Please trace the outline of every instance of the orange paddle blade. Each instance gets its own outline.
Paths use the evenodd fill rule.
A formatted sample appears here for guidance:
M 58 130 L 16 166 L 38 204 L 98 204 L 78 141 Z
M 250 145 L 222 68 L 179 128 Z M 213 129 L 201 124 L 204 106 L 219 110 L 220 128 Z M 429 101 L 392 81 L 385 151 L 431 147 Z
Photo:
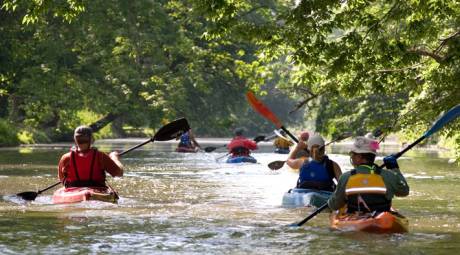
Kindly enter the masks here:
M 280 128 L 282 125 L 278 118 L 272 113 L 270 109 L 265 106 L 261 101 L 260 102 L 250 90 L 246 94 L 247 99 L 254 110 L 258 112 L 263 116 L 273 123 L 274 123 L 277 128 Z

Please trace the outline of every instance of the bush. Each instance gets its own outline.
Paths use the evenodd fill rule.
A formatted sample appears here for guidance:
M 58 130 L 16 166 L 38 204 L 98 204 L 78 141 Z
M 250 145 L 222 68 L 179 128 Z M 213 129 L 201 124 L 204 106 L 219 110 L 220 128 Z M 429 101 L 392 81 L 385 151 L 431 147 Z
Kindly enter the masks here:
M 19 144 L 19 142 L 18 138 L 16 134 L 16 128 L 6 120 L 2 119 L 0 119 L 0 146 L 14 146 Z

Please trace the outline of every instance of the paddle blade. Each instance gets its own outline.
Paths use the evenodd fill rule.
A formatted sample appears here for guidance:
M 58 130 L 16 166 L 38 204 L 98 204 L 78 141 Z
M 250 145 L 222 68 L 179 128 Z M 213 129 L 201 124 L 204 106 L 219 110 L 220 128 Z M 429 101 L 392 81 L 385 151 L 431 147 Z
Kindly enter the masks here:
M 255 141 L 257 143 L 261 141 L 264 141 L 265 140 L 265 136 L 264 136 L 261 135 L 256 137 L 252 140 Z
M 203 150 L 205 150 L 205 152 L 211 152 L 217 149 L 218 148 L 214 147 L 210 146 L 211 147 L 207 147 Z
M 23 192 L 16 194 L 19 198 L 20 197 L 25 200 L 31 200 L 29 201 L 35 200 L 35 199 L 38 195 L 38 193 L 36 192 L 29 191 L 27 192 Z
M 274 161 L 270 163 L 269 162 L 268 167 L 272 170 L 280 170 L 278 169 L 282 168 L 286 161 Z
M 190 127 L 186 119 L 185 118 L 181 118 L 181 119 L 176 120 L 169 123 L 159 129 L 155 134 L 153 138 L 153 140 L 158 141 L 166 141 L 174 139 L 179 136 L 183 133 L 189 131 Z
M 274 123 L 277 128 L 280 128 L 282 125 L 278 118 L 272 113 L 270 109 L 265 106 L 261 101 L 260 102 L 250 90 L 246 94 L 247 99 L 250 104 L 254 110 L 258 112 L 267 119 L 273 123 Z
M 446 113 L 437 120 L 429 130 L 425 132 L 424 136 L 427 137 L 431 136 L 433 134 L 443 127 L 448 123 L 460 116 L 460 104 L 452 108 Z

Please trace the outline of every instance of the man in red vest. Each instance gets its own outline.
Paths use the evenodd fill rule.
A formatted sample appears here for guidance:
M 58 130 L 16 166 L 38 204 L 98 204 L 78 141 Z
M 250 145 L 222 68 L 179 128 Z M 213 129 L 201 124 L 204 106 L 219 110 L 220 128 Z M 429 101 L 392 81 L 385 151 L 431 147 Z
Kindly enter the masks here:
M 72 147 L 71 151 L 62 156 L 59 163 L 58 174 L 60 180 L 67 187 L 106 187 L 106 171 L 113 177 L 119 177 L 123 176 L 123 166 L 119 159 L 118 152 L 112 152 L 108 155 L 91 146 L 93 141 L 94 141 L 91 128 L 87 126 L 78 126 L 74 132 L 74 141 L 76 146 Z

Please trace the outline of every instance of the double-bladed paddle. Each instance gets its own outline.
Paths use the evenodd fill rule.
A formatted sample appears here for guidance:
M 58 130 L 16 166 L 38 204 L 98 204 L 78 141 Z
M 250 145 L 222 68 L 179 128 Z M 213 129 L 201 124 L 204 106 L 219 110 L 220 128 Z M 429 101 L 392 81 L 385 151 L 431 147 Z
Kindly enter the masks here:
M 132 147 L 120 153 L 119 156 L 121 156 L 146 144 L 155 141 L 166 141 L 171 140 L 179 136 L 190 129 L 188 122 L 184 117 L 180 119 L 176 120 L 169 123 L 159 129 L 152 138 L 149 139 L 142 143 Z M 25 200 L 35 200 L 36 197 L 43 192 L 48 190 L 62 183 L 58 182 L 44 189 L 40 190 L 36 192 L 32 191 L 22 192 L 16 195 L 20 197 Z
M 438 131 L 447 124 L 455 119 L 460 116 L 460 104 L 455 106 L 436 120 L 429 130 L 427 131 L 418 139 L 401 151 L 393 155 L 395 158 L 399 158 L 401 156 L 410 149 L 422 141 Z M 290 226 L 301 226 L 309 220 L 315 216 L 327 207 L 328 207 L 328 203 L 326 203 L 316 210 L 300 222 L 291 224 Z M 383 163 L 380 167 L 384 167 Z
M 286 132 L 292 140 L 298 143 L 298 139 L 284 127 L 280 121 L 273 112 L 260 101 L 259 101 L 251 91 L 248 91 L 246 94 L 247 99 L 250 104 L 254 110 L 258 112 L 263 116 L 274 124 L 279 129 L 281 129 Z

